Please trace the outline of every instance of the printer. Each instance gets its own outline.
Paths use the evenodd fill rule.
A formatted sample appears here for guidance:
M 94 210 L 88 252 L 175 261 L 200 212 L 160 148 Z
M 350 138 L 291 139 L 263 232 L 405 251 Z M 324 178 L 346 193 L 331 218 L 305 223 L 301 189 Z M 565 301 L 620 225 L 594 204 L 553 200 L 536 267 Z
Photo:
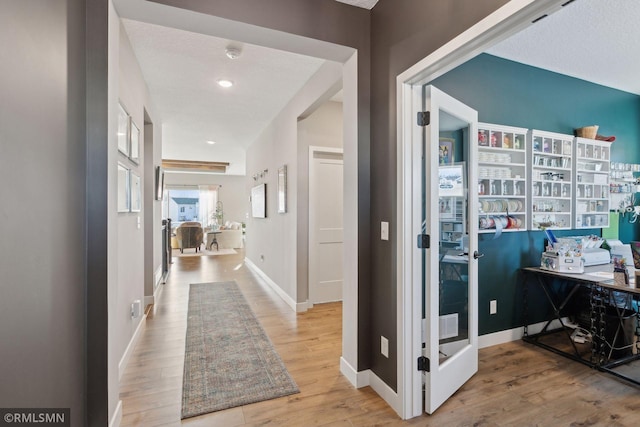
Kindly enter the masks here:
M 610 253 L 606 249 L 600 248 L 587 248 L 583 249 L 582 256 L 584 260 L 584 265 L 589 266 L 605 264 L 609 264 L 611 259 L 610 258 Z

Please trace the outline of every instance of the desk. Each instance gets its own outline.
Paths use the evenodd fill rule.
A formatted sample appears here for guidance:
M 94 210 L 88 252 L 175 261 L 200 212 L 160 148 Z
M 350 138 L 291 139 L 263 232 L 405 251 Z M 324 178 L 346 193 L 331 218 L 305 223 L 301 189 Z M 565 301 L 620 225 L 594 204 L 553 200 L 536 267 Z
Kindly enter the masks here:
M 586 267 L 583 274 L 553 272 L 536 267 L 530 267 L 522 269 L 525 278 L 523 291 L 524 301 L 523 313 L 524 327 L 523 340 L 551 351 L 622 378 L 640 386 L 640 362 L 630 364 L 640 359 L 640 331 L 638 305 L 640 298 L 640 289 L 634 287 L 614 285 L 610 265 L 598 266 Z M 553 318 L 547 320 L 540 333 L 529 335 L 528 308 L 529 286 L 533 282 L 541 288 L 553 312 Z M 575 342 L 571 335 L 575 330 L 567 325 L 567 316 L 572 314 L 568 309 L 571 303 L 579 293 L 588 295 L 587 307 L 583 307 L 590 318 L 586 328 L 592 339 L 583 343 Z M 554 321 L 561 326 L 551 329 Z M 584 306 L 585 300 L 577 302 Z
M 219 249 L 217 239 L 217 235 L 221 233 L 221 231 L 211 231 L 207 232 L 207 240 L 206 249 L 211 250 L 212 250 L 212 247 L 215 243 L 216 247 L 216 251 L 217 250 Z

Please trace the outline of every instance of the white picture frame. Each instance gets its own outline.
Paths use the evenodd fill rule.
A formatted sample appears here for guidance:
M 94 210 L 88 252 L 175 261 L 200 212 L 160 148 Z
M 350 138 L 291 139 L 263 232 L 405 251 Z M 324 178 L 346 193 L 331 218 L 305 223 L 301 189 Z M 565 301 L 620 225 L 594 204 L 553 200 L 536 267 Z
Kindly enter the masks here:
M 131 169 L 130 174 L 130 212 L 141 212 L 142 203 L 141 180 L 139 175 Z
M 117 131 L 118 151 L 126 156 L 130 156 L 129 135 L 129 116 L 126 110 L 120 102 L 118 105 L 118 126 Z
M 278 169 L 277 180 L 277 193 L 278 213 L 287 213 L 287 167 L 288 166 L 284 165 Z
M 130 211 L 130 190 L 129 181 L 130 171 L 123 163 L 118 163 L 117 184 L 117 210 L 119 213 L 128 212 Z
M 140 159 L 140 130 L 131 118 L 129 118 L 130 125 L 129 129 L 130 139 L 130 152 L 129 157 L 132 162 L 138 164 Z

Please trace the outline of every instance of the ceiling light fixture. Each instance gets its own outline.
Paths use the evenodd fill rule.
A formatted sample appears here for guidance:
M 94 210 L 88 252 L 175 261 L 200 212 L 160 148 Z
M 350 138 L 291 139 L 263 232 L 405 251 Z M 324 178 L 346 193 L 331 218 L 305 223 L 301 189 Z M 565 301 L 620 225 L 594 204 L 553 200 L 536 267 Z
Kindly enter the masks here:
M 232 81 L 225 79 L 221 79 L 216 82 L 223 88 L 228 88 L 232 87 L 234 83 Z
M 230 59 L 236 59 L 240 56 L 242 52 L 240 48 L 235 46 L 228 46 L 225 50 L 226 56 Z
M 211 145 L 217 144 L 216 143 L 216 141 L 208 140 L 206 142 Z

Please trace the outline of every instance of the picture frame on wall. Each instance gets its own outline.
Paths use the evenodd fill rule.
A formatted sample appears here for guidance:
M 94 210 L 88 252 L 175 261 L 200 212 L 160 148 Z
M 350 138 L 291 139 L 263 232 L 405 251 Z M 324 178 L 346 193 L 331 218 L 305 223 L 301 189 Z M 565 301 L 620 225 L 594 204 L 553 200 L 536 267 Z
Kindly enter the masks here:
M 129 176 L 129 170 L 124 164 L 118 163 L 117 184 L 117 210 L 119 213 L 126 212 L 130 212 L 130 199 Z
M 454 163 L 454 146 L 455 140 L 450 138 L 439 138 L 439 164 L 443 165 L 452 164 Z
M 131 169 L 130 174 L 130 212 L 140 212 L 142 206 L 141 179 L 139 175 Z
M 288 166 L 284 165 L 278 169 L 277 180 L 277 189 L 278 201 L 277 199 L 278 207 L 278 213 L 287 213 L 287 167 Z
M 264 183 L 253 187 L 251 190 L 251 210 L 253 218 L 266 218 L 266 184 Z
M 130 160 L 137 164 L 139 163 L 140 153 L 140 130 L 136 125 L 130 117 L 130 152 L 129 156 Z
M 130 156 L 129 145 L 129 116 L 126 110 L 121 103 L 119 103 L 118 114 L 118 126 L 117 130 L 118 150 L 120 152 L 126 156 Z

